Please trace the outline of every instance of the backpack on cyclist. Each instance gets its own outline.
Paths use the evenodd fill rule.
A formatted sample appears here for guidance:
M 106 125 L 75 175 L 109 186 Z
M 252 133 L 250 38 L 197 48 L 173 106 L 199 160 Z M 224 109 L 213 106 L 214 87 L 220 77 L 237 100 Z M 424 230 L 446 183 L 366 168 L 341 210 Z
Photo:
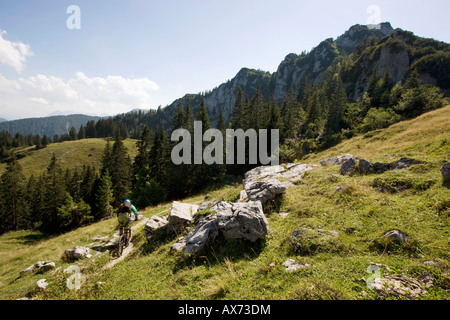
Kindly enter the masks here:
M 123 224 L 127 223 L 130 218 L 131 213 L 131 209 L 122 203 L 120 206 L 119 205 L 117 216 L 118 214 L 118 219 L 119 223 Z

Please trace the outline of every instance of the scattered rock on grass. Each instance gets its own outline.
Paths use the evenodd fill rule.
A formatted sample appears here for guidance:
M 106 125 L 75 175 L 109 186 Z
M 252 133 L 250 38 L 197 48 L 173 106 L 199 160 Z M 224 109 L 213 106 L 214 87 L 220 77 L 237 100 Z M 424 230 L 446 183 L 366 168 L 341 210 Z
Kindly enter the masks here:
M 39 273 L 47 271 L 55 268 L 56 266 L 54 262 L 50 261 L 38 261 L 37 263 L 32 265 L 26 269 L 19 272 L 21 276 L 27 273 L 31 273 L 29 274 L 35 273 Z
M 86 247 L 81 246 L 77 246 L 73 249 L 66 249 L 64 252 L 64 257 L 69 260 L 77 260 L 86 257 L 88 258 L 91 257 L 90 253 L 90 249 Z
M 372 283 L 372 288 L 376 290 L 377 294 L 382 298 L 387 298 L 390 294 L 399 297 L 413 299 L 417 299 L 421 296 L 425 296 L 429 293 L 424 289 L 425 283 L 417 279 L 411 277 L 396 275 L 390 275 L 383 278 L 376 278 Z M 425 277 L 424 279 L 429 283 L 430 279 Z
M 325 159 L 321 160 L 320 163 L 323 166 L 337 165 L 341 165 L 346 161 L 352 159 L 357 159 L 357 157 L 350 154 L 346 154 L 346 155 L 339 156 Z
M 352 173 L 355 170 L 357 163 L 355 159 L 356 158 L 351 158 L 342 163 L 342 165 L 340 171 L 341 175 L 348 175 Z
M 48 282 L 47 284 L 46 279 L 41 279 L 37 281 L 37 287 L 41 290 L 46 290 L 48 286 Z
M 412 165 L 422 163 L 422 162 L 417 160 L 405 157 L 403 157 L 393 164 L 392 169 L 393 170 L 398 170 L 405 169 L 411 166 Z
M 407 234 L 404 232 L 400 230 L 395 229 L 387 232 L 383 235 L 383 238 L 389 238 L 394 240 L 400 243 L 408 243 Z
M 360 173 L 365 174 L 369 174 L 374 172 L 374 170 L 371 163 L 368 160 L 364 159 L 360 159 L 359 162 L 359 169 Z
M 284 267 L 287 272 L 290 272 L 298 270 L 302 268 L 308 267 L 311 265 L 307 264 L 304 264 L 296 263 L 294 259 L 287 259 L 283 264 Z
M 381 174 L 388 170 L 388 169 L 383 163 L 379 162 L 375 162 L 373 165 L 373 169 L 377 174 Z
M 447 162 L 442 166 L 440 170 L 443 177 L 443 180 L 444 184 L 450 184 L 450 162 Z

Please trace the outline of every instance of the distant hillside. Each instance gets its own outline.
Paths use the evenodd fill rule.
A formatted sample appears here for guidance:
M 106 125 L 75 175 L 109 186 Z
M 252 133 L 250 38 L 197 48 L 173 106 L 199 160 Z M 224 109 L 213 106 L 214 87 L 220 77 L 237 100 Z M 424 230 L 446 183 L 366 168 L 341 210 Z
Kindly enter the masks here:
M 0 121 L 0 131 L 8 131 L 13 135 L 17 133 L 24 135 L 30 134 L 34 135 L 39 134 L 42 138 L 45 134 L 52 139 L 55 135 L 60 135 L 69 133 L 70 129 L 73 127 L 78 130 L 81 125 L 86 125 L 87 122 L 91 120 L 97 121 L 101 117 L 90 116 L 79 114 L 72 114 L 74 115 L 62 116 L 56 116 L 37 118 L 30 118 L 10 121 L 2 122 Z
M 42 149 L 36 151 L 34 147 L 19 148 L 15 149 L 16 154 L 26 154 L 27 156 L 20 159 L 19 162 L 24 169 L 24 174 L 27 179 L 33 174 L 36 177 L 44 173 L 48 165 L 53 154 L 55 154 L 63 169 L 72 169 L 76 167 L 82 167 L 83 164 L 92 165 L 100 169 L 101 165 L 101 161 L 106 144 L 106 139 L 97 138 L 68 141 L 58 143 L 53 143 Z M 137 153 L 136 140 L 130 139 L 123 140 L 123 142 L 133 160 Z M 0 163 L 0 176 L 4 171 L 7 163 Z
M 7 119 L 1 118 L 0 119 L 0 123 L 3 122 L 9 121 Z

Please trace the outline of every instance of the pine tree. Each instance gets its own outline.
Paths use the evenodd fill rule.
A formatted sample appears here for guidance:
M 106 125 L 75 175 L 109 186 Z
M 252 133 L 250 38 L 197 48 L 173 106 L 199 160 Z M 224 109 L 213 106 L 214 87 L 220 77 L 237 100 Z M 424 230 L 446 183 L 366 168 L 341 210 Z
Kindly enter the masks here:
M 54 153 L 51 160 L 47 168 L 46 174 L 44 176 L 44 198 L 41 230 L 49 233 L 53 233 L 61 231 L 58 219 L 58 209 L 62 205 L 66 193 L 66 189 L 61 168 Z
M 29 205 L 30 211 L 30 219 L 32 224 L 31 227 L 40 229 L 40 226 L 42 223 L 44 212 L 44 191 L 43 187 L 44 183 L 43 175 L 39 176 L 36 180 L 32 174 L 27 184 L 26 193 L 26 200 Z
M 298 129 L 298 119 L 300 106 L 295 96 L 293 87 L 291 87 L 283 102 L 280 112 L 280 117 L 281 117 L 279 126 L 280 132 L 280 136 L 282 143 L 287 139 L 291 139 L 295 137 L 297 133 Z
M 330 141 L 330 143 L 334 143 L 337 142 L 336 138 L 331 137 L 337 134 L 341 131 L 342 125 L 343 110 L 345 109 L 347 101 L 346 94 L 343 83 L 339 75 L 335 74 L 332 79 L 330 83 L 328 84 L 331 89 L 331 95 L 329 99 L 329 110 L 327 120 L 325 127 L 325 134 Z
M 42 149 L 43 145 L 42 147 L 42 141 L 40 136 L 39 133 L 36 137 L 35 142 L 36 140 L 36 147 L 35 147 L 37 150 Z
M 261 92 L 259 84 L 257 90 L 255 94 L 252 98 L 249 105 L 244 111 L 244 119 L 243 126 L 245 130 L 251 128 L 256 130 L 264 128 L 264 123 L 267 118 L 266 109 L 266 103 L 264 98 Z
M 96 194 L 96 201 L 98 212 L 96 216 L 96 220 L 103 218 L 111 216 L 113 212 L 113 208 L 111 204 L 112 204 L 114 200 L 114 196 L 112 188 L 112 184 L 108 169 L 106 169 L 100 178 L 99 187 Z
M 170 161 L 170 155 L 167 132 L 162 128 L 157 130 L 154 136 L 153 145 L 150 151 L 149 156 L 149 172 L 150 178 L 159 184 L 164 186 L 164 181 L 169 167 L 168 158 Z
M 74 167 L 76 168 L 73 171 L 73 173 L 69 171 L 68 177 L 66 181 L 67 185 L 67 190 L 70 194 L 75 202 L 77 202 L 82 198 L 81 195 L 81 189 L 80 189 L 82 181 L 80 176 L 78 172 L 78 168 Z
M 133 163 L 132 172 L 132 183 L 134 184 L 137 180 L 137 176 L 140 170 L 145 167 L 149 165 L 149 154 L 152 144 L 152 134 L 149 128 L 145 126 L 139 139 L 136 144 L 138 150 L 138 154 L 136 156 Z
M 219 110 L 219 115 L 218 119 L 217 126 L 216 126 L 218 130 L 220 130 L 223 135 L 225 131 L 227 126 L 226 125 L 225 119 L 223 114 L 223 110 L 221 107 Z
M 7 164 L 5 172 L 1 175 L 0 194 L 0 218 L 2 222 L 0 225 L 0 233 L 11 230 L 16 230 L 26 228 L 30 225 L 30 221 L 28 207 L 26 200 L 25 193 L 26 184 L 21 165 L 14 159 Z
M 70 140 L 72 140 L 73 141 L 78 139 L 78 135 L 76 129 L 73 127 L 72 126 L 69 132 Z
M 245 97 L 244 93 L 240 87 L 238 85 L 237 89 L 236 98 L 233 111 L 232 114 L 232 120 L 231 125 L 233 129 L 238 129 L 243 127 L 244 110 L 246 109 L 245 106 Z
M 183 105 L 181 101 L 178 101 L 177 105 L 177 109 L 174 117 L 172 121 L 172 129 L 174 130 L 176 129 L 183 128 L 185 124 L 186 118 L 186 113 L 184 109 Z
M 207 108 L 205 102 L 203 98 L 202 100 L 200 110 L 197 116 L 197 121 L 201 121 L 202 122 L 202 126 L 203 132 L 204 132 L 212 127 L 211 126 Z
M 74 201 L 68 192 L 66 192 L 63 199 L 61 206 L 57 209 L 58 215 L 58 224 L 60 230 L 65 231 L 87 224 L 93 221 L 93 217 L 91 215 L 91 210 L 89 205 L 82 200 L 78 202 L 74 202 Z
M 194 119 L 193 110 L 190 101 L 188 101 L 187 104 L 187 106 L 185 114 L 185 120 L 183 126 L 183 128 L 187 129 L 191 134 L 193 133 Z
M 110 158 L 103 165 L 102 173 L 104 172 L 107 168 L 111 176 L 111 181 L 113 185 L 114 195 L 114 205 L 118 206 L 120 202 L 121 202 L 128 197 L 131 189 L 131 180 L 132 176 L 131 165 L 131 160 L 128 154 L 128 150 L 124 145 L 122 140 L 118 134 L 112 147 Z
M 78 132 L 78 139 L 85 139 L 86 137 L 86 127 L 83 125 L 81 125 Z
M 113 170 L 112 158 L 110 141 L 108 139 L 103 153 L 102 160 L 102 172 L 107 169 L 110 171 Z

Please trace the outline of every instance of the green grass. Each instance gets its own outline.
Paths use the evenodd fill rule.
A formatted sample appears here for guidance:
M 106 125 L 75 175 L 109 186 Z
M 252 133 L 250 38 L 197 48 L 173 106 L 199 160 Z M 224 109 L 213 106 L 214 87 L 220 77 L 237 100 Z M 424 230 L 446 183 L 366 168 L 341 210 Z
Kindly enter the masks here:
M 306 173 L 300 183 L 290 188 L 276 208 L 266 214 L 269 225 L 269 233 L 266 238 L 254 244 L 243 241 L 220 242 L 197 256 L 186 257 L 169 249 L 178 237 L 160 233 L 149 244 L 144 237 L 142 228 L 136 232 L 133 241 L 136 250 L 123 261 L 110 269 L 101 269 L 110 256 L 104 255 L 93 262 L 87 259 L 81 260 L 82 287 L 78 290 L 71 290 L 66 287 L 67 274 L 59 272 L 16 279 L 20 271 L 39 260 L 51 259 L 64 268 L 70 265 L 60 259 L 63 250 L 87 243 L 89 236 L 112 234 L 115 220 L 107 220 L 52 238 L 46 238 L 35 232 L 13 232 L 0 236 L 0 299 L 12 299 L 28 296 L 43 299 L 239 299 L 247 300 L 276 299 L 378 299 L 377 294 L 366 286 L 366 280 L 372 275 L 366 271 L 372 262 L 388 266 L 394 274 L 418 278 L 424 271 L 433 275 L 434 285 L 422 299 L 450 299 L 450 241 L 449 224 L 450 204 L 448 187 L 442 185 L 442 178 L 439 170 L 443 162 L 449 160 L 450 122 L 450 106 L 412 120 L 396 124 L 387 129 L 356 137 L 326 151 L 302 161 L 313 164 L 327 157 L 349 153 L 375 161 L 390 163 L 405 155 L 425 162 L 404 170 L 390 171 L 383 174 L 342 176 L 338 166 L 318 167 Z M 300 228 L 335 230 L 340 237 L 321 240 L 317 244 L 314 238 L 303 242 L 309 250 L 294 251 L 289 243 L 293 230 Z M 182 200 L 191 203 L 200 203 L 206 196 L 208 201 L 235 199 L 242 186 L 242 178 L 228 184 L 211 187 L 202 194 Z M 407 233 L 409 245 L 397 245 L 382 238 L 383 233 L 392 229 L 399 229 Z M 283 263 L 288 259 L 295 259 L 297 263 L 310 265 L 293 272 L 286 272 Z M 163 211 L 171 207 L 168 203 L 144 210 L 145 216 L 164 215 Z M 50 285 L 46 292 L 37 292 L 35 283 L 39 278 L 46 278 Z M 435 261 L 436 266 L 425 265 L 425 261 Z M 289 212 L 284 219 L 278 212 Z M 386 274 L 387 268 L 381 267 L 382 275 Z M 333 174 L 338 178 L 330 179 Z
M 53 154 L 54 154 L 64 170 L 76 167 L 80 167 L 84 164 L 93 165 L 100 169 L 103 154 L 106 144 L 106 139 L 96 138 L 71 141 L 67 141 L 59 143 L 53 143 L 49 145 L 44 149 L 36 150 L 32 147 L 22 148 L 15 150 L 16 153 L 23 153 L 28 155 L 18 161 L 22 165 L 24 174 L 28 179 L 32 174 L 36 177 L 45 172 Z M 133 160 L 137 153 L 136 140 L 130 139 L 122 140 Z M 5 163 L 0 163 L 0 175 L 4 172 L 6 165 Z M 115 142 L 111 141 L 111 146 Z

